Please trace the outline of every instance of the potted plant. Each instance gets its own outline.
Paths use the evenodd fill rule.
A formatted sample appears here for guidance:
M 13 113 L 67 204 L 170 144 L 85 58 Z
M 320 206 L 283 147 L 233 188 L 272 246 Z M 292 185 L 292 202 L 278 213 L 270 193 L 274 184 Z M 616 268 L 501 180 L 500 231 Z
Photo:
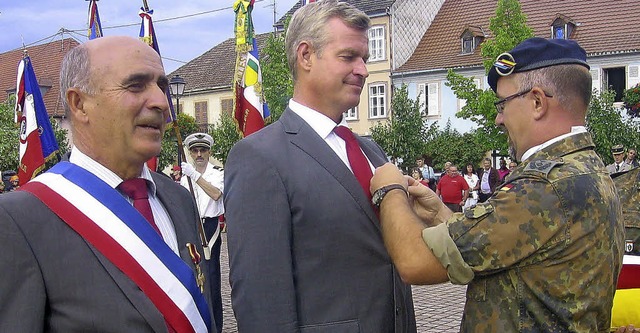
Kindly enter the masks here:
M 640 83 L 624 91 L 624 94 L 622 99 L 624 106 L 627 110 L 628 114 L 633 117 L 637 117 L 640 116 Z

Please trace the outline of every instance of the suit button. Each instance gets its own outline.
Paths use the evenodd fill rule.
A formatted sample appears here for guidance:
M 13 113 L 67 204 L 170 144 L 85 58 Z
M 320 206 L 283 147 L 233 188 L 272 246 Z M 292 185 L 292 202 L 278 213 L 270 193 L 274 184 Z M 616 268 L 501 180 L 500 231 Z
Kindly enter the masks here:
M 399 315 L 401 312 L 401 307 L 396 307 L 395 311 L 396 315 Z

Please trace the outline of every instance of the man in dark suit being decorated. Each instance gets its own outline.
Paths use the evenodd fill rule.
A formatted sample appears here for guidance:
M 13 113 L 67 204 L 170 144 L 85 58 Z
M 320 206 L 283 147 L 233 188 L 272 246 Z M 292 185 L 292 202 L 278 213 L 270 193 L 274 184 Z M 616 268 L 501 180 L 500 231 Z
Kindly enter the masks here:
M 89 41 L 69 51 L 63 61 L 61 73 L 61 92 L 73 134 L 73 147 L 68 161 L 61 162 L 12 193 L 2 195 L 0 199 L 0 241 L 6 248 L 0 255 L 0 332 L 204 332 L 215 331 L 207 301 L 210 297 L 202 273 L 206 271 L 200 259 L 202 248 L 196 229 L 197 213 L 194 202 L 186 190 L 168 178 L 151 171 L 144 162 L 159 153 L 169 111 L 166 93 L 168 82 L 159 55 L 149 46 L 135 38 L 112 36 Z
M 385 154 L 378 145 L 352 133 L 343 117 L 344 112 L 357 105 L 367 76 L 369 18 L 351 5 L 333 0 L 325 0 L 305 5 L 294 14 L 289 25 L 285 44 L 289 65 L 294 81 L 294 93 L 288 107 L 278 121 L 240 141 L 231 151 L 225 165 L 225 215 L 227 222 L 232 303 L 239 331 L 244 333 L 343 332 L 416 332 L 410 286 L 401 281 L 382 242 L 379 222 L 369 194 L 369 183 L 373 168 L 386 162 Z

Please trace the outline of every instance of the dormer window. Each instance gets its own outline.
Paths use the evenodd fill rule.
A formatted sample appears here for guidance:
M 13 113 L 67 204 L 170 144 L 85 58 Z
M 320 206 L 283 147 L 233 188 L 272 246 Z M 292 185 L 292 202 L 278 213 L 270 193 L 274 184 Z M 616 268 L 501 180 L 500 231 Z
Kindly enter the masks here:
M 571 21 L 568 17 L 564 16 L 565 15 L 558 14 L 551 26 L 551 38 L 556 39 L 570 39 L 577 25 Z
M 484 32 L 481 27 L 472 26 L 468 26 L 463 32 L 460 37 L 461 39 L 462 54 L 469 54 L 474 52 L 477 46 L 481 44 L 485 36 Z

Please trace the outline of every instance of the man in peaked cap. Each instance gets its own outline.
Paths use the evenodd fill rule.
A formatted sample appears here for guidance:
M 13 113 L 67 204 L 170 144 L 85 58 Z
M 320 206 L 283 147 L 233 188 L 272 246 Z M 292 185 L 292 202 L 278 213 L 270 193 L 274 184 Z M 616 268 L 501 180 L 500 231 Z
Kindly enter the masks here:
M 385 244 L 404 281 L 413 284 L 434 284 L 449 280 L 457 284 L 469 284 L 461 330 L 467 332 L 609 332 L 612 302 L 622 259 L 624 234 L 619 201 L 612 181 L 595 151 L 593 142 L 585 127 L 585 117 L 591 94 L 591 80 L 584 50 L 573 40 L 532 38 L 524 41 L 512 50 L 499 56 L 487 78 L 498 99 L 495 123 L 508 133 L 511 157 L 521 161 L 489 199 L 462 213 L 453 213 L 428 189 L 405 177 L 391 164 L 378 168 L 371 182 L 372 191 L 390 184 L 406 185 L 413 201 L 400 191 L 390 191 L 380 205 L 380 216 Z
M 214 317 L 218 332 L 222 332 L 223 318 L 222 313 L 220 258 L 221 242 L 219 218 L 224 212 L 223 196 L 224 186 L 224 174 L 222 168 L 213 165 L 209 161 L 213 144 L 213 138 L 207 133 L 193 133 L 185 138 L 185 144 L 189 150 L 193 165 L 183 161 L 181 165 L 183 175 L 190 177 L 193 182 L 193 189 L 200 216 L 203 220 L 204 229 L 211 253 L 211 258 L 208 265 L 209 273 L 209 281 L 214 311 Z M 189 190 L 189 184 L 186 177 L 182 177 L 179 183 Z
M 633 167 L 625 162 L 625 149 L 623 145 L 620 144 L 612 146 L 611 151 L 612 155 L 614 159 L 614 162 L 606 166 L 608 173 L 612 174 L 620 172 L 624 172 L 629 170 Z

